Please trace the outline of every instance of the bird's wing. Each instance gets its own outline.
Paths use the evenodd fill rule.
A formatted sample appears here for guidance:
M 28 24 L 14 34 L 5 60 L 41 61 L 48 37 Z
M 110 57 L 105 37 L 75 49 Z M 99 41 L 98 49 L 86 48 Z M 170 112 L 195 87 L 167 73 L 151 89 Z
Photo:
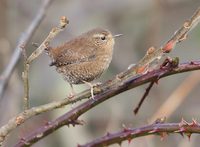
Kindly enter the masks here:
M 83 48 L 83 46 L 79 46 L 78 49 L 76 46 L 70 46 L 71 48 L 67 48 L 67 45 L 64 49 L 62 46 L 62 49 L 58 55 L 57 53 L 57 55 L 54 59 L 54 61 L 49 65 L 54 66 L 52 65 L 60 66 L 72 64 L 77 64 L 79 63 L 91 61 L 95 59 L 95 50 L 97 49 L 87 46 L 89 47 L 84 46 Z M 71 47 L 75 47 L 73 48 Z

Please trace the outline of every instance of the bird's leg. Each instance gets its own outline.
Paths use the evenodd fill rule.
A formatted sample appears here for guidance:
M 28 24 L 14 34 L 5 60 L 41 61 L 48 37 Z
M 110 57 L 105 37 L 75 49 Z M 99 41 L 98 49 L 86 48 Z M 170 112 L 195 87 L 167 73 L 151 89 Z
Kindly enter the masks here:
M 73 98 L 75 96 L 75 92 L 72 84 L 70 83 L 69 82 L 71 90 L 71 91 L 69 95 L 68 94 L 68 98 Z
M 91 83 L 86 81 L 82 81 L 90 87 L 91 95 L 91 97 L 94 101 L 94 85 Z

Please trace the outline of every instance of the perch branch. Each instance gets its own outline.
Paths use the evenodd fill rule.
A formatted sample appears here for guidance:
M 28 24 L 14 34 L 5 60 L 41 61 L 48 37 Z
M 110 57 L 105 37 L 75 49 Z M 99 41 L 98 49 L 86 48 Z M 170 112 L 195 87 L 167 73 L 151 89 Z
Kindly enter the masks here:
M 156 69 L 143 75 L 130 77 L 127 79 L 123 81 L 117 85 L 114 85 L 110 86 L 109 83 L 113 81 L 110 81 L 106 82 L 106 83 L 99 87 L 97 91 L 93 91 L 100 94 L 95 94 L 94 99 L 96 100 L 90 99 L 76 107 L 62 116 L 53 121 L 51 121 L 47 123 L 43 126 L 31 133 L 30 135 L 23 138 L 16 144 L 16 147 L 20 147 L 26 145 L 26 144 L 30 145 L 34 143 L 55 131 L 56 130 L 65 125 L 73 124 L 71 122 L 75 121 L 83 114 L 97 105 L 110 98 L 122 92 L 141 85 L 152 81 L 158 80 L 158 77 L 162 78 L 171 75 L 189 71 L 196 70 L 200 69 L 200 61 L 195 61 L 193 62 L 183 63 L 178 66 L 174 67 L 175 66 L 169 66 L 163 67 L 159 69 Z M 7 129 L 7 125 L 6 125 L 0 129 L 0 139 L 6 137 L 4 133 Z M 87 97 L 90 93 L 89 89 L 87 90 Z M 6 135 L 9 133 L 7 131 Z

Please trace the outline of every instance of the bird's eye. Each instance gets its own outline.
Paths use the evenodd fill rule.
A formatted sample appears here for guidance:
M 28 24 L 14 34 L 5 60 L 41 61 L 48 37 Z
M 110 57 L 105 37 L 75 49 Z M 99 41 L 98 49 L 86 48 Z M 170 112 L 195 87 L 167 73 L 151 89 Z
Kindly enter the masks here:
M 106 40 L 106 38 L 107 37 L 103 36 L 102 35 L 101 40 L 105 41 L 103 40 Z

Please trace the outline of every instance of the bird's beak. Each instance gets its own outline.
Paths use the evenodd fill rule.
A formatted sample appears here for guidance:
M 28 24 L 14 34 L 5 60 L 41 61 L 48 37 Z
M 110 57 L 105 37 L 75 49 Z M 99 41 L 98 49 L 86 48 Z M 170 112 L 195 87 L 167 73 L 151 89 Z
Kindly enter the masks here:
M 122 36 L 124 34 L 118 34 L 113 36 L 114 38 Z

